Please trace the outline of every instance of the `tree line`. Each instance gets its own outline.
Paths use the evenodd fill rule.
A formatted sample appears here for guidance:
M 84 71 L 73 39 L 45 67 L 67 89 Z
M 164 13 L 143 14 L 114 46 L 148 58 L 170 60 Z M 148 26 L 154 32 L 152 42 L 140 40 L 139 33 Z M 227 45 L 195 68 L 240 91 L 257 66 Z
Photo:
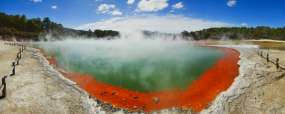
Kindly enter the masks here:
M 195 40 L 205 40 L 210 39 L 219 40 L 228 39 L 233 40 L 252 39 L 257 39 L 255 40 L 262 39 L 266 39 L 281 40 L 285 40 L 285 27 L 281 28 L 274 28 L 263 26 L 260 26 L 256 27 L 230 27 L 212 28 L 206 29 L 199 31 L 187 32 L 189 31 L 184 31 L 181 33 L 183 37 L 188 38 L 190 37 L 191 38 Z
M 109 30 L 93 30 L 95 31 L 90 30 L 86 31 L 82 30 L 77 30 L 63 27 L 61 24 L 56 23 L 52 21 L 47 17 L 42 19 L 40 18 L 35 18 L 29 19 L 24 15 L 10 15 L 0 12 L 0 39 L 5 40 L 19 40 L 17 41 L 26 40 L 34 40 L 32 41 L 46 40 L 46 35 L 50 35 L 53 39 L 59 39 L 63 36 L 71 36 L 89 38 L 96 38 L 96 39 L 108 37 L 109 38 L 114 38 L 120 36 L 120 32 Z M 212 39 L 216 40 L 227 39 L 235 40 L 250 39 L 268 39 L 281 40 L 285 40 L 285 27 L 281 28 L 274 28 L 262 26 L 256 27 L 231 27 L 211 28 L 198 31 L 189 32 L 185 31 L 181 32 L 183 39 L 188 39 L 201 40 Z M 151 36 L 153 33 L 144 31 L 143 33 L 147 36 Z M 174 39 L 178 35 L 173 35 Z
M 119 32 L 110 30 L 98 30 L 90 31 L 92 30 L 87 31 L 81 30 L 77 30 L 63 27 L 61 24 L 56 23 L 52 21 L 47 17 L 43 18 L 44 19 L 39 18 L 35 18 L 29 19 L 24 15 L 10 15 L 0 12 L 0 39 L 5 40 L 16 40 L 20 41 L 27 40 L 31 40 L 35 41 L 44 40 L 45 37 L 42 37 L 48 34 L 52 36 L 54 38 L 59 38 L 65 35 L 72 36 L 77 36 L 89 38 L 98 38 L 111 37 L 115 37 L 120 35 Z

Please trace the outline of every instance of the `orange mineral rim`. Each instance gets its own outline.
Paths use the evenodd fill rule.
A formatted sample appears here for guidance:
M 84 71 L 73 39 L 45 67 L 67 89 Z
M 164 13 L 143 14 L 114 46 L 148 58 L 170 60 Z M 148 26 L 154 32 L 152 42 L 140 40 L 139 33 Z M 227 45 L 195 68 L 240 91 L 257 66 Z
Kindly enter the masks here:
M 233 82 L 235 77 L 238 76 L 238 71 L 239 65 L 237 64 L 239 60 L 239 52 L 233 49 L 218 47 L 214 47 L 224 52 L 224 56 L 218 59 L 214 65 L 207 70 L 195 81 L 191 84 L 184 90 L 172 90 L 144 93 L 146 92 L 139 92 L 133 91 L 118 87 L 108 84 L 97 81 L 93 76 L 87 74 L 73 73 L 63 73 L 64 76 L 71 80 L 75 82 L 82 88 L 87 91 L 90 95 L 102 101 L 110 103 L 114 106 L 120 108 L 126 109 L 130 111 L 138 111 L 142 110 L 146 112 L 150 112 L 175 107 L 177 108 L 190 109 L 195 112 L 198 112 L 207 107 L 215 98 L 219 93 L 228 89 Z M 48 59 L 51 64 L 56 64 L 55 58 Z

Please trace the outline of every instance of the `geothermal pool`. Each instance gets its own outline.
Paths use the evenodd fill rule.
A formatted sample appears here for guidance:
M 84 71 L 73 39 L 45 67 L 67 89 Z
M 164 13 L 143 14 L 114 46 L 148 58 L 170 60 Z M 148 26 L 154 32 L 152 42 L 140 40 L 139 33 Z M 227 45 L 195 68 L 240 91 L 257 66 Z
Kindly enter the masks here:
M 207 47 L 196 46 L 184 41 L 139 40 L 79 40 L 68 40 L 63 42 L 63 41 L 44 43 L 38 43 L 39 47 L 45 50 L 45 52 L 53 56 L 59 66 L 72 73 L 66 74 L 65 75 L 76 82 L 83 88 L 97 98 L 113 104 L 116 106 L 133 110 L 140 110 L 149 111 L 181 106 L 190 108 L 196 111 L 200 110 L 208 104 L 219 92 L 224 90 L 230 85 L 237 73 L 237 63 L 238 57 L 230 54 L 235 53 L 238 55 L 235 51 L 228 49 L 222 49 Z M 235 61 L 228 61 L 227 65 L 222 65 L 221 60 L 226 57 Z M 216 71 L 218 70 L 232 70 L 229 72 Z M 207 73 L 211 70 L 216 73 Z M 154 98 L 159 100 L 154 102 Z
M 43 49 L 48 49 L 48 53 L 52 53 L 60 65 L 70 71 L 93 75 L 96 80 L 134 91 L 145 92 L 159 91 L 173 89 L 185 89 L 191 82 L 199 77 L 202 73 L 213 65 L 217 59 L 223 55 L 222 51 L 205 47 L 194 46 L 186 42 L 170 42 L 164 41 L 163 43 L 154 41 L 145 41 L 141 42 L 137 41 L 125 43 L 126 42 L 110 41 L 95 41 L 91 42 L 67 42 L 63 44 L 61 43 L 50 43 Z

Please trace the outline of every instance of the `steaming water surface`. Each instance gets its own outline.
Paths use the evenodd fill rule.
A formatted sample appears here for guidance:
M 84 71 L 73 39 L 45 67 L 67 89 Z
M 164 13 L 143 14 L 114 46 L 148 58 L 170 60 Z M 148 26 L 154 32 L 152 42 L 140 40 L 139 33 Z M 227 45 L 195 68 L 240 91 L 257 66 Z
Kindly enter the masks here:
M 39 43 L 39 46 L 44 49 L 49 53 L 54 55 L 61 66 L 70 71 L 92 74 L 96 80 L 131 90 L 143 92 L 157 91 L 171 89 L 185 89 L 194 80 L 198 78 L 202 73 L 213 65 L 217 59 L 223 55 L 223 53 L 216 49 L 194 46 L 188 42 L 182 41 L 172 41 L 150 40 L 108 40 L 110 41 L 102 40 L 69 40 L 65 41 L 61 41 L 44 43 Z

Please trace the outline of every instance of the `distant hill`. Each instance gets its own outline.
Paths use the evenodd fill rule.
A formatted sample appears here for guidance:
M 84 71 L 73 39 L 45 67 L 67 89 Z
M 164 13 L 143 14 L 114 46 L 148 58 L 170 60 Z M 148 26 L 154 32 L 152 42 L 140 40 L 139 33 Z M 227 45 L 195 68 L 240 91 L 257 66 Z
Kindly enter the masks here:
M 48 18 L 47 17 L 42 19 L 40 18 L 27 19 L 25 15 L 10 15 L 3 13 L 0 12 L 0 39 L 5 40 L 9 40 L 9 41 L 13 40 L 22 41 L 32 40 L 33 41 L 46 40 L 44 36 L 48 35 L 52 36 L 52 38 L 58 39 L 62 37 L 63 36 L 75 36 L 89 38 L 102 38 L 107 37 L 111 38 L 115 37 L 120 36 L 120 33 L 116 31 L 108 30 L 97 30 L 93 31 L 89 30 L 90 31 L 77 30 L 63 27 L 62 25 L 57 23 L 53 22 Z
M 226 39 L 236 40 L 247 39 L 266 39 L 281 40 L 285 40 L 285 27 L 281 28 L 273 28 L 262 26 L 258 26 L 260 27 L 236 27 L 228 28 L 230 27 L 215 28 L 203 29 L 205 30 L 191 32 L 185 31 L 181 33 L 182 36 L 186 38 L 191 38 L 195 40 L 200 40 L 213 39 L 217 40 Z

